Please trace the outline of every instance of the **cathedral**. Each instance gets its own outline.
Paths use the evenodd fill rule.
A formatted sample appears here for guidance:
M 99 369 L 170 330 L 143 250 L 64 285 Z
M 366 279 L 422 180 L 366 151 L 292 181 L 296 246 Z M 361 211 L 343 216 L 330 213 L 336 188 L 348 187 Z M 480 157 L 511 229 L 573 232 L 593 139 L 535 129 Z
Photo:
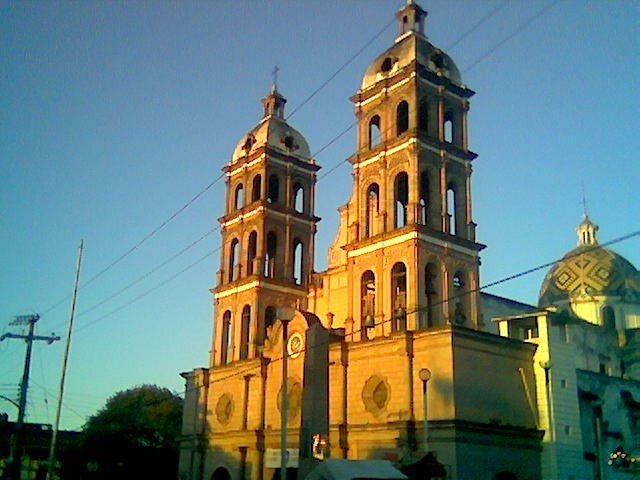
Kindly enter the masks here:
M 398 32 L 393 45 L 370 63 L 352 100 L 357 121 L 356 152 L 350 159 L 353 181 L 350 199 L 339 210 L 340 225 L 328 253 L 327 270 L 314 271 L 314 238 L 320 219 L 313 213 L 318 169 L 305 137 L 285 120 L 286 99 L 274 85 L 263 100 L 263 118 L 239 140 L 224 171 L 226 178 L 225 214 L 221 218 L 221 263 L 213 293 L 214 324 L 209 366 L 183 373 L 186 384 L 180 463 L 181 480 L 270 480 L 276 478 L 303 479 L 324 459 L 385 460 L 400 468 L 433 462 L 441 473 L 419 478 L 496 479 L 606 478 L 602 460 L 609 421 L 601 405 L 598 376 L 618 377 L 606 394 L 618 398 L 640 417 L 640 388 L 628 378 L 640 378 L 640 337 L 627 332 L 640 326 L 639 274 L 625 259 L 610 261 L 606 253 L 599 261 L 611 268 L 625 268 L 622 282 L 630 293 L 593 299 L 594 291 L 574 286 L 577 297 L 565 295 L 573 281 L 570 271 L 581 268 L 574 255 L 552 269 L 545 282 L 538 307 L 479 293 L 480 253 L 484 247 L 476 238 L 471 195 L 472 164 L 478 155 L 469 149 L 467 117 L 473 92 L 465 85 L 453 60 L 425 37 L 426 12 L 411 0 L 397 12 Z M 586 355 L 583 346 L 557 340 L 586 327 L 605 354 L 597 364 L 573 364 L 575 355 Z M 583 248 L 596 252 L 595 225 L 586 219 L 579 228 Z M 593 433 L 592 459 L 584 460 L 581 429 Z M 564 366 L 549 358 L 557 342 Z M 565 387 L 555 386 L 555 372 L 563 367 L 569 373 L 558 379 Z M 562 403 L 561 387 L 576 405 Z M 630 437 L 640 439 L 636 431 L 619 433 Z M 565 469 L 567 454 L 577 459 Z

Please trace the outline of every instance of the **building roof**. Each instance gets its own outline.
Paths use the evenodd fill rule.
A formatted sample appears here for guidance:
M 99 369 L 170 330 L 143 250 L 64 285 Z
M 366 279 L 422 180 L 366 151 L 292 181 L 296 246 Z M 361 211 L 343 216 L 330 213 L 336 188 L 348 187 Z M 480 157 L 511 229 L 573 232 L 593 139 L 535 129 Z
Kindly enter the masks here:
M 265 147 L 306 162 L 312 162 L 309 146 L 304 136 L 298 131 L 287 123 L 284 116 L 284 107 L 286 100 L 278 91 L 274 84 L 268 95 L 262 100 L 264 107 L 264 114 L 258 125 L 240 138 L 233 152 L 231 163 L 236 163 L 240 158 L 251 155 L 251 153 Z
M 397 38 L 393 46 L 380 55 L 370 64 L 365 73 L 361 85 L 361 90 L 365 90 L 382 79 L 393 75 L 409 65 L 415 60 L 429 71 L 449 79 L 452 83 L 461 86 L 462 82 L 461 74 L 450 56 L 430 43 L 426 37 L 415 31 L 411 31 Z
M 389 479 L 407 479 L 408 477 L 398 470 L 387 460 L 357 460 L 335 459 L 326 459 L 321 463 L 307 476 L 307 480 L 366 480 Z
M 586 299 L 595 296 L 613 296 L 640 301 L 640 274 L 630 262 L 620 255 L 598 244 L 596 234 L 598 227 L 585 215 L 582 222 L 576 229 L 578 236 L 578 246 L 570 251 L 560 260 L 554 264 L 547 274 L 541 286 L 538 305 L 542 307 L 550 305 L 557 305 L 564 304 L 571 300 Z

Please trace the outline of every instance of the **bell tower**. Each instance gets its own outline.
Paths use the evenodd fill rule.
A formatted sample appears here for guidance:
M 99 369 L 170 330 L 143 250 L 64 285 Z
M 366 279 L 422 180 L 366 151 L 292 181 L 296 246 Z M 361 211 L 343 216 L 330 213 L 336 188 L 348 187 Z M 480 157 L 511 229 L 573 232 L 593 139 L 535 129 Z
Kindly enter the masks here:
M 352 98 L 358 123 L 356 153 L 350 158 L 354 180 L 352 197 L 342 214 L 348 226 L 345 249 L 351 288 L 351 311 L 347 313 L 353 324 L 354 339 L 370 338 L 403 329 L 420 329 L 449 323 L 478 329 L 479 252 L 484 246 L 476 242 L 471 199 L 472 161 L 478 156 L 468 148 L 467 116 L 469 109 L 469 99 L 475 93 L 463 84 L 457 67 L 449 56 L 429 42 L 424 32 L 427 12 L 410 0 L 398 13 L 399 33 L 392 47 L 375 59 L 366 71 L 360 88 Z
M 276 319 L 276 307 L 285 305 L 305 307 L 307 287 L 313 267 L 314 238 L 318 219 L 314 214 L 314 194 L 317 172 L 320 168 L 310 156 L 310 150 L 305 138 L 285 121 L 284 112 L 286 101 L 274 85 L 263 101 L 263 117 L 257 126 L 239 140 L 231 160 L 224 168 L 227 189 L 224 216 L 219 219 L 222 238 L 221 263 L 217 278 L 217 286 L 212 290 L 215 302 L 215 324 L 211 362 L 211 366 L 219 366 L 238 361 L 256 358 L 267 331 Z

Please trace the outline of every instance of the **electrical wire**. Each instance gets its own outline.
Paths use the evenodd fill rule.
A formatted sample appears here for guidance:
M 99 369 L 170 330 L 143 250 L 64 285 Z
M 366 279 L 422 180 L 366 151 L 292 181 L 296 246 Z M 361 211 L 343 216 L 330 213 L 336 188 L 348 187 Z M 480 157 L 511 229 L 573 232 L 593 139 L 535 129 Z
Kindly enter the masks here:
M 226 175 L 223 173 L 212 181 L 167 218 L 122 254 L 97 273 L 90 278 L 79 287 L 79 289 L 86 287 L 102 276 L 140 247 L 148 240 L 154 236 L 163 229 L 177 217 L 199 199 L 205 193 L 210 189 Z M 68 295 L 41 313 L 41 317 L 48 313 L 59 306 L 71 297 Z

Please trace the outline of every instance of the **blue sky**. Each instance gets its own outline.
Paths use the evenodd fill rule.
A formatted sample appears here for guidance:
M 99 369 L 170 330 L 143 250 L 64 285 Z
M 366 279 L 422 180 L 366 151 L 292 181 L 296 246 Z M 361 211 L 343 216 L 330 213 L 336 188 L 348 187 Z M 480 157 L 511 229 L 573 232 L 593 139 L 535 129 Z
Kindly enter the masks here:
M 215 231 L 151 274 L 160 265 L 216 227 L 224 199 L 224 182 L 217 182 L 174 219 L 107 272 L 87 283 L 171 216 L 218 176 L 239 138 L 260 120 L 260 100 L 271 86 L 273 65 L 280 67 L 278 83 L 290 113 L 342 65 L 381 31 L 365 50 L 289 120 L 318 152 L 355 119 L 349 97 L 356 92 L 368 63 L 394 42 L 397 26 L 392 21 L 403 0 L 218 1 L 62 2 L 0 2 L 0 99 L 0 173 L 4 181 L 0 194 L 0 331 L 20 331 L 8 325 L 15 314 L 40 312 L 39 334 L 65 333 L 78 244 L 84 238 L 85 254 L 62 426 L 79 427 L 113 392 L 146 382 L 183 390 L 179 372 L 207 365 L 212 329 L 211 293 L 219 260 L 220 235 Z M 639 207 L 640 95 L 640 3 L 632 1 L 428 1 L 421 4 L 428 11 L 427 36 L 454 57 L 466 84 L 476 92 L 470 111 L 470 147 L 480 155 L 474 163 L 473 201 L 479 241 L 488 245 L 483 255 L 482 285 L 560 257 L 576 244 L 574 228 L 581 219 L 583 184 L 589 213 L 599 226 L 601 243 L 638 230 Z M 27 420 L 53 423 L 63 344 L 35 345 Z M 317 214 L 322 217 L 317 238 L 316 270 L 324 269 L 327 248 L 336 233 L 339 206 L 348 199 L 352 179 L 344 163 L 317 184 Z M 0 395 L 17 398 L 25 343 L 8 340 L 0 343 Z M 544 271 L 492 288 L 490 292 L 535 304 Z M 316 156 L 323 174 L 353 153 L 356 133 L 352 130 Z M 640 267 L 639 236 L 612 247 Z M 0 399 L 0 409 L 15 418 L 15 407 Z M 465 33 L 494 10 L 494 14 L 458 43 Z M 107 301 L 102 302 L 143 276 L 140 281 Z

